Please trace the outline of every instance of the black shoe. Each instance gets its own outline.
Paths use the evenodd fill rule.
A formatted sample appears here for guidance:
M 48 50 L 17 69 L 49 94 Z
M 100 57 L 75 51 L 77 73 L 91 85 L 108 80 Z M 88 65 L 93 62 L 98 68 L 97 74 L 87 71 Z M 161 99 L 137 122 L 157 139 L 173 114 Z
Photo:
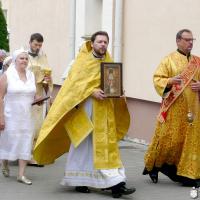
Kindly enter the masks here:
M 119 190 L 122 195 L 128 195 L 134 193 L 136 190 L 137 189 L 133 187 L 131 188 L 127 188 L 124 186 L 122 186 Z
M 128 195 L 133 193 L 137 190 L 133 187 L 134 188 L 127 188 L 125 187 L 125 183 L 123 182 L 118 184 L 117 185 L 112 187 L 111 190 L 112 190 L 112 194 L 113 198 L 119 198 L 123 195 Z
M 127 188 L 124 186 L 118 190 L 112 190 L 112 197 L 115 198 L 119 198 L 123 195 L 129 195 L 135 192 L 137 190 L 134 188 Z
M 144 175 L 150 174 L 149 173 L 149 171 L 145 168 L 147 167 L 145 167 L 142 173 Z
M 28 163 L 27 166 L 40 167 L 44 167 L 44 165 L 42 165 L 35 163 Z
M 165 175 L 173 181 L 176 182 L 182 182 L 182 177 L 178 175 L 177 174 L 177 167 L 175 165 L 171 165 L 164 163 L 166 164 L 163 164 L 159 171 Z
M 78 192 L 83 193 L 90 193 L 90 191 L 88 187 L 86 186 L 78 186 L 76 188 L 75 186 L 75 190 Z
M 154 167 L 152 171 L 149 171 L 145 168 L 147 167 L 145 167 L 142 174 L 145 175 L 149 174 L 149 176 L 151 179 L 153 183 L 157 183 L 158 181 L 158 172 L 157 168 Z
M 117 192 L 112 192 L 112 197 L 115 198 L 119 198 L 123 195 L 121 193 Z
M 112 197 L 115 198 L 119 198 L 123 195 L 117 191 L 119 190 L 115 190 L 111 188 L 113 187 L 108 187 L 110 188 L 104 188 L 100 190 L 102 191 L 111 190 L 112 192 Z
M 186 177 L 182 177 L 182 186 L 187 187 L 193 187 L 198 188 L 199 186 L 199 185 L 196 180 L 191 179 Z
M 158 172 L 149 172 L 149 176 L 151 179 L 153 183 L 157 183 L 158 181 Z

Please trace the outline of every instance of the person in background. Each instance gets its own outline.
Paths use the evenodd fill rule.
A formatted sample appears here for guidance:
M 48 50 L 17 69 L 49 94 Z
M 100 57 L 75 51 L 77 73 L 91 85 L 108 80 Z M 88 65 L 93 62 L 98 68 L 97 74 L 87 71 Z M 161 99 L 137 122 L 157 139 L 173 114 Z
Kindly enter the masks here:
M 43 36 L 39 33 L 33 33 L 30 37 L 28 55 L 29 53 L 29 61 L 28 68 L 34 73 L 36 81 L 36 92 L 38 96 L 51 96 L 51 92 L 53 91 L 53 84 L 51 75 L 49 75 L 45 74 L 44 69 L 48 67 L 49 68 L 48 60 L 46 55 L 42 50 L 42 48 L 44 40 Z M 34 126 L 35 128 L 35 137 L 33 147 L 33 149 L 36 141 L 44 119 L 45 118 L 49 108 L 50 107 L 51 99 L 50 100 L 46 102 L 41 106 L 34 106 L 33 111 L 33 116 L 35 124 Z M 44 166 L 42 165 L 38 165 L 36 161 L 35 160 L 31 160 L 28 164 L 29 166 L 42 167 Z
M 2 72 L 3 74 L 6 70 L 7 72 L 7 70 L 10 65 L 12 61 L 12 57 L 11 56 L 7 56 L 4 60 L 3 63 Z
M 0 49 L 0 74 L 2 74 L 2 70 L 3 71 L 2 69 L 3 65 L 3 62 L 7 55 L 6 51 L 2 49 Z

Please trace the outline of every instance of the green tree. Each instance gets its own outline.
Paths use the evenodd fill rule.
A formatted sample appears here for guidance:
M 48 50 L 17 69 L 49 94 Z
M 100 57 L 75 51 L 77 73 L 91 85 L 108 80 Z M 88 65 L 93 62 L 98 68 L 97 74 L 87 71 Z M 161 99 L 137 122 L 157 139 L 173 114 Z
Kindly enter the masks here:
M 9 51 L 9 45 L 8 34 L 6 20 L 2 9 L 0 4 L 0 49 L 5 49 L 3 50 Z

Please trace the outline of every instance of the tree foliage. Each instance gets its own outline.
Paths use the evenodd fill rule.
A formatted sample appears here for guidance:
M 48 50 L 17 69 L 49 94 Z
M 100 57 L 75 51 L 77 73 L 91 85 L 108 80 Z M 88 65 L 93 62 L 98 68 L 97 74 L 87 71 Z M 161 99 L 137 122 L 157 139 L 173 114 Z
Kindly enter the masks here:
M 0 4 L 0 49 L 5 49 L 3 50 L 9 51 L 9 45 L 8 34 L 6 20 L 2 9 Z

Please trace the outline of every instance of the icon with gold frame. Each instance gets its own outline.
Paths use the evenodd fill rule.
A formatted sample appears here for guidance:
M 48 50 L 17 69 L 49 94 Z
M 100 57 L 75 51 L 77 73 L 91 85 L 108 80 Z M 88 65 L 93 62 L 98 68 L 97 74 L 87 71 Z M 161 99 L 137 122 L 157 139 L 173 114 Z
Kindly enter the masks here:
M 106 62 L 102 62 L 101 65 L 101 88 L 106 96 L 107 97 L 118 97 L 122 96 L 123 92 L 122 91 L 123 86 L 122 85 L 122 63 L 115 63 L 109 62 L 111 63 Z

